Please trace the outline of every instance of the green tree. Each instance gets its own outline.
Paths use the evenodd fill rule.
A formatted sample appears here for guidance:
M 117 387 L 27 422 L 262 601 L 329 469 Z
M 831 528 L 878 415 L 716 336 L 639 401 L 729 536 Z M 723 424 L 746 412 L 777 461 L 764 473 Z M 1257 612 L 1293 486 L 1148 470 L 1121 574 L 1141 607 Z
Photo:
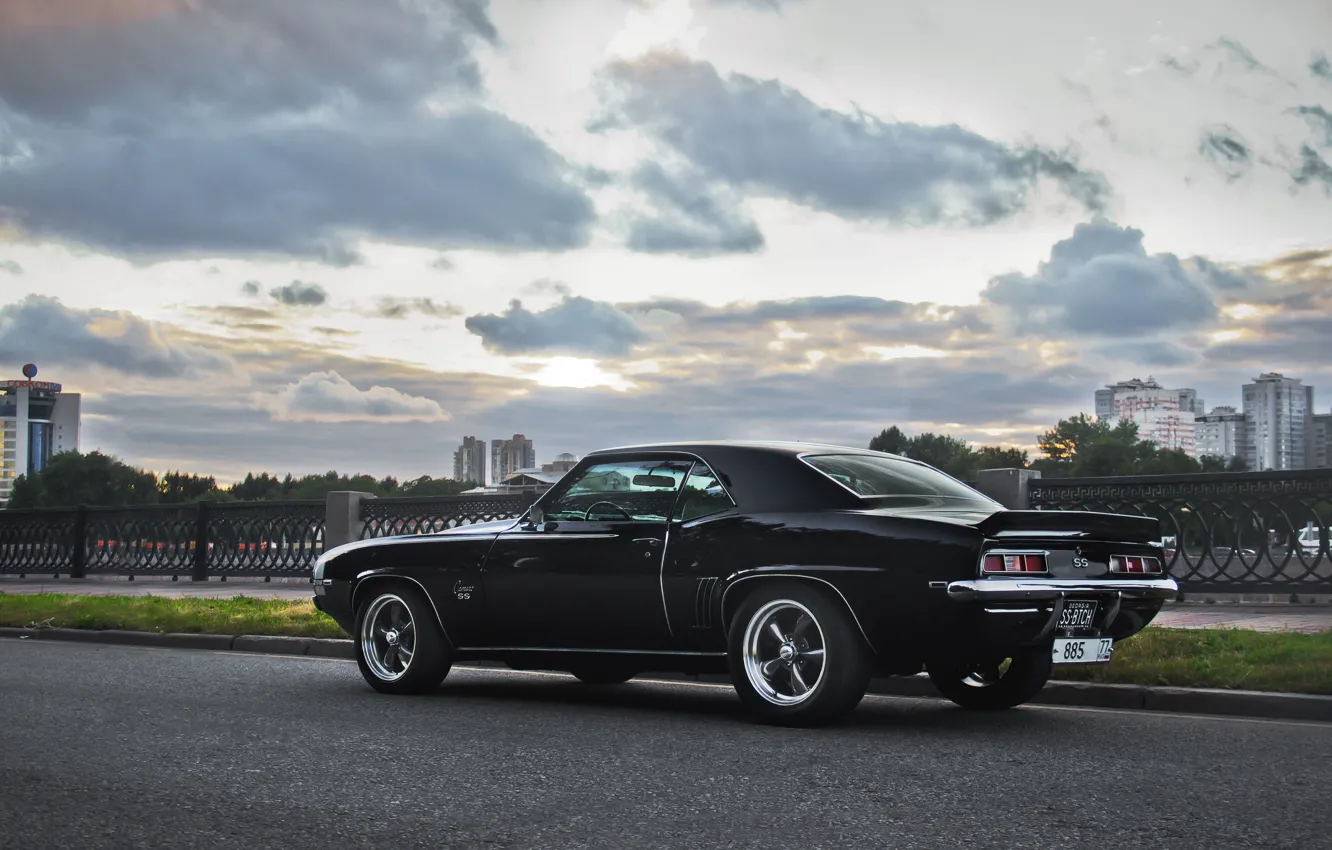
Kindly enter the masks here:
M 1224 457 L 1217 455 L 1206 455 L 1199 458 L 1199 463 L 1200 471 L 1208 473 L 1222 472 L 1226 471 L 1227 462 Z
M 902 455 L 909 444 L 909 439 L 896 425 L 884 430 L 870 441 L 868 448 L 873 451 L 878 451 L 895 454 Z
M 418 497 L 424 497 L 444 495 L 454 495 L 477 486 L 476 482 L 468 481 L 458 481 L 446 478 L 436 479 L 426 475 L 402 484 L 399 495 Z
M 32 483 L 25 480 L 21 489 L 17 483 L 9 507 L 65 507 L 78 505 L 99 506 L 119 506 L 157 503 L 159 499 L 158 482 L 155 474 L 128 465 L 115 458 L 96 451 L 87 454 L 71 451 L 53 455 Z
M 974 452 L 966 442 L 951 436 L 926 432 L 909 440 L 904 452 L 906 456 L 930 465 L 951 476 L 964 480 L 974 477 L 976 468 Z
M 164 473 L 158 482 L 158 489 L 160 501 L 167 504 L 194 502 L 207 499 L 216 499 L 219 494 L 216 479 L 211 476 L 207 477 L 173 471 Z
M 1054 428 L 1042 434 L 1038 440 L 1038 445 L 1046 460 L 1055 465 L 1070 468 L 1080 448 L 1110 435 L 1111 427 L 1105 420 L 1099 420 L 1084 413 L 1067 419 L 1060 420 Z
M 1005 448 L 990 446 L 983 446 L 975 452 L 975 470 L 1025 468 L 1030 464 L 1027 451 L 1016 448 Z
M 1250 471 L 1247 462 L 1244 456 L 1236 455 L 1231 458 L 1227 471 L 1234 472 L 1241 472 Z

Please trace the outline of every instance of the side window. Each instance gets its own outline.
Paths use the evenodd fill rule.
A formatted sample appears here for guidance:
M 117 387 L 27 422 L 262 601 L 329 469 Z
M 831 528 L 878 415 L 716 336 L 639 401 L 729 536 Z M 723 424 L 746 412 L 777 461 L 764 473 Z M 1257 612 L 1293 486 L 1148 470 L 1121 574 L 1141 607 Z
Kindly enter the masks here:
M 596 464 L 590 467 L 579 477 L 565 486 L 547 506 L 546 517 L 553 521 L 628 521 L 665 523 L 691 465 L 689 461 L 667 460 L 647 460 Z
M 731 508 L 733 504 L 723 487 L 706 464 L 695 463 L 687 478 L 675 511 L 674 519 L 678 521 L 686 521 L 719 512 Z

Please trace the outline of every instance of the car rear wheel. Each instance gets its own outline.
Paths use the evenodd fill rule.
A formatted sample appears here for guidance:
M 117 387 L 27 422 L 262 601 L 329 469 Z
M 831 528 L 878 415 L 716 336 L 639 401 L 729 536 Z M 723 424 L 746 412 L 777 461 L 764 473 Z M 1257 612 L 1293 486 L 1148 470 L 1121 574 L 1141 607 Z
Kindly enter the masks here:
M 927 665 L 927 672 L 933 684 L 944 696 L 964 708 L 982 710 L 998 710 L 1010 708 L 1026 702 L 1042 690 L 1049 678 L 1052 667 L 1052 656 L 1047 647 L 1012 652 L 1004 657 L 971 664 L 937 663 Z
M 367 682 L 377 691 L 393 694 L 418 694 L 434 690 L 449 672 L 453 654 L 440 627 L 434 618 L 433 609 L 422 591 L 405 583 L 378 586 L 358 609 L 356 620 L 356 655 L 358 666 Z
M 743 704 L 761 720 L 781 725 L 812 726 L 835 722 L 853 710 L 863 698 L 869 680 L 870 652 L 845 606 L 820 587 L 797 582 L 773 583 L 757 589 L 743 602 L 732 623 L 729 638 L 729 661 L 733 683 Z

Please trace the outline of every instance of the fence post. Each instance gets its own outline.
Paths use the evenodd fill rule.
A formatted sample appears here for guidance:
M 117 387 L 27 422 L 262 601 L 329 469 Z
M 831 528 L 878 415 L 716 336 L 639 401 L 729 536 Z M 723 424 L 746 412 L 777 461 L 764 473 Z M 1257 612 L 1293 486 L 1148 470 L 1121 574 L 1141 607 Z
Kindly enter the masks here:
M 326 516 L 324 536 L 324 551 L 327 552 L 337 547 L 360 539 L 364 526 L 361 516 L 361 500 L 377 498 L 373 493 L 357 491 L 331 491 L 326 496 Z
M 87 533 L 87 511 L 85 506 L 79 505 L 76 509 L 76 513 L 73 531 L 70 574 L 70 578 L 81 579 L 86 577 Z
M 1030 510 L 1029 487 L 1031 481 L 1041 477 L 1040 470 L 1012 468 L 979 470 L 977 474 L 976 489 L 1008 508 L 1012 510 Z
M 208 525 L 209 511 L 209 503 L 201 499 L 197 504 L 196 523 L 194 537 L 195 548 L 191 581 L 207 581 L 209 553 L 208 548 L 209 529 Z

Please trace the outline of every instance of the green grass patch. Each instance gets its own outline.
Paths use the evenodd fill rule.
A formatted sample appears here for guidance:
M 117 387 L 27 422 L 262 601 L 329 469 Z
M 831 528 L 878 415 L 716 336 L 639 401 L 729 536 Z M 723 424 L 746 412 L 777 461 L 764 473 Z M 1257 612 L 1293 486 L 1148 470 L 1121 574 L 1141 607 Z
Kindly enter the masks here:
M 1087 667 L 1056 667 L 1054 676 L 1059 679 L 1156 686 L 1197 687 L 1332 694 L 1332 633 L 1273 633 L 1223 628 L 1197 629 L 1146 628 L 1143 632 L 1117 644 L 1110 664 Z
M 1111 664 L 1091 667 L 1056 667 L 1057 679 L 1145 685 L 1161 685 L 1332 694 L 1332 634 L 1269 633 L 1230 629 L 1174 629 L 1150 627 L 1138 635 L 1117 645 Z M 42 624 L 58 628 L 117 629 L 162 632 L 273 635 L 340 638 L 347 637 L 331 618 L 315 609 L 309 600 L 294 601 L 250 598 L 173 598 L 149 596 L 89 596 L 52 593 L 32 594 L 0 594 L 0 625 L 26 627 Z
M 26 627 L 41 623 L 54 628 L 115 629 L 172 633 L 191 633 L 269 635 L 336 638 L 347 636 L 333 619 L 316 609 L 310 600 L 290 601 L 239 596 L 231 598 L 175 598 L 152 596 L 92 596 L 54 593 L 24 594 L 0 594 L 0 626 Z

